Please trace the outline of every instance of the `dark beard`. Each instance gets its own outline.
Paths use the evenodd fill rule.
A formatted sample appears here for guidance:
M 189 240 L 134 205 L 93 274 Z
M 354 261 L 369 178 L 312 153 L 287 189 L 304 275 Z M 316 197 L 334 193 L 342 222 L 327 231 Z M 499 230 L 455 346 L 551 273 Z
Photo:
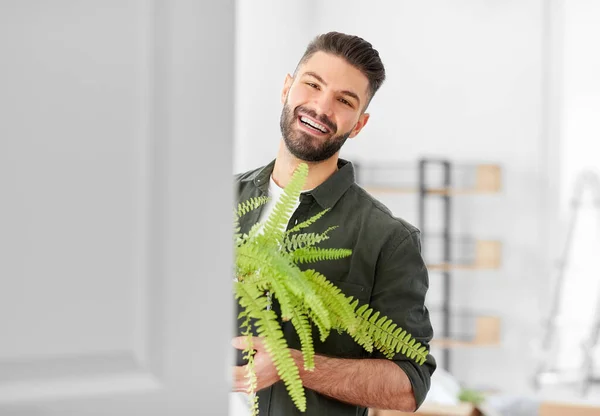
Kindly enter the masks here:
M 294 129 L 294 125 L 299 116 L 300 112 L 313 118 L 325 126 L 331 131 L 337 131 L 337 126 L 325 116 L 319 116 L 312 110 L 305 107 L 299 106 L 292 112 L 286 101 L 280 117 L 280 128 L 285 144 L 292 155 L 301 160 L 308 162 L 318 162 L 326 160 L 330 158 L 339 151 L 350 135 L 352 131 L 341 135 L 330 137 L 321 142 L 319 138 L 310 135 L 302 131 L 298 131 Z

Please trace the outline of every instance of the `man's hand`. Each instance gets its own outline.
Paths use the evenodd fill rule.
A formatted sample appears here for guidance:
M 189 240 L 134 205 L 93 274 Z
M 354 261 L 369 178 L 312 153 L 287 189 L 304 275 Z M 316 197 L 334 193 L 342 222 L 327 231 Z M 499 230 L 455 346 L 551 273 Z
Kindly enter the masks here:
M 272 385 L 281 379 L 280 378 L 269 354 L 266 350 L 260 337 L 252 337 L 253 347 L 256 351 L 254 358 L 254 369 L 257 380 L 257 384 L 256 391 L 259 391 Z M 233 381 L 232 390 L 236 392 L 247 392 L 248 388 L 247 369 L 247 365 L 242 366 L 234 366 Z M 232 339 L 232 344 L 236 349 L 243 350 L 247 345 L 247 341 L 245 336 L 239 336 Z
M 343 402 L 370 408 L 401 410 L 405 412 L 414 412 L 417 406 L 411 383 L 405 372 L 397 364 L 387 359 L 373 358 L 363 358 L 357 359 L 328 357 L 315 354 L 315 367 L 313 371 L 305 371 L 301 350 L 290 349 L 291 355 L 299 369 L 304 387 Z M 254 358 L 257 381 L 256 392 L 268 387 L 281 380 L 260 336 L 252 337 L 253 347 L 256 351 Z M 236 392 L 248 392 L 247 366 L 234 366 L 234 373 L 232 390 Z M 246 347 L 246 336 L 242 336 L 232 339 L 232 345 L 236 348 L 242 350 Z

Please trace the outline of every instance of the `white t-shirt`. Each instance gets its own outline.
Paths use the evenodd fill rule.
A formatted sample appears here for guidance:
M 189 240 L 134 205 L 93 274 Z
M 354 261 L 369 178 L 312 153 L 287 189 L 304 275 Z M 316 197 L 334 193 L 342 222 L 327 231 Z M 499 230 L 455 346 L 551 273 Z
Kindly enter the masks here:
M 270 179 L 268 191 L 268 195 L 270 199 L 264 206 L 258 221 L 262 223 L 261 230 L 269 216 L 272 212 L 274 210 L 275 206 L 283 194 L 285 189 L 279 187 L 275 182 L 271 175 Z M 291 217 L 299 205 L 300 201 L 298 200 L 295 205 L 294 209 L 291 211 L 290 216 Z

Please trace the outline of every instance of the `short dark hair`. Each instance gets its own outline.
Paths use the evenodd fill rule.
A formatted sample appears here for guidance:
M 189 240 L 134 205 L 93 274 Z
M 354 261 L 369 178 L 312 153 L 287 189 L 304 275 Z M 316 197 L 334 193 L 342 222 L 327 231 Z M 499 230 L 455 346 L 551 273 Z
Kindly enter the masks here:
M 369 96 L 367 102 L 369 102 L 385 80 L 385 69 L 378 51 L 373 48 L 372 44 L 357 36 L 336 32 L 329 32 L 315 37 L 309 44 L 298 64 L 296 70 L 312 56 L 317 52 L 322 51 L 342 58 L 362 72 L 367 77 L 369 84 Z

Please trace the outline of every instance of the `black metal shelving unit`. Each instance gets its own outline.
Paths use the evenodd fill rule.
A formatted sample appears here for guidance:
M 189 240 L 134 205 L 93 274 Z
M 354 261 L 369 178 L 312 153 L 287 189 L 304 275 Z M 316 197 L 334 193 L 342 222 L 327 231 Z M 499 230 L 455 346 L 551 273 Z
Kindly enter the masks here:
M 441 349 L 441 356 L 438 360 L 440 367 L 450 372 L 452 348 L 475 345 L 496 345 L 498 335 L 485 333 L 479 338 L 480 325 L 500 325 L 489 316 L 480 316 L 470 311 L 460 313 L 452 308 L 452 278 L 455 270 L 495 269 L 499 267 L 499 246 L 493 241 L 479 241 L 469 237 L 452 235 L 453 230 L 452 223 L 453 199 L 455 195 L 494 193 L 500 190 L 500 171 L 498 165 L 484 164 L 455 164 L 451 160 L 443 158 L 422 157 L 416 161 L 393 162 L 395 161 L 361 163 L 354 162 L 357 182 L 369 192 L 383 194 L 416 195 L 418 199 L 416 224 L 421 232 L 421 248 L 430 274 L 436 273 L 436 284 L 441 290 L 441 297 L 435 307 L 436 314 L 441 320 L 435 328 L 436 347 Z M 474 335 L 461 334 L 456 329 L 464 325 L 456 325 L 454 320 L 458 315 L 475 318 L 475 325 L 467 325 L 476 329 Z M 491 257 L 480 257 L 480 249 L 486 247 L 486 255 Z M 490 249 L 497 250 L 490 254 Z
M 452 206 L 451 195 L 452 178 L 451 171 L 452 164 L 449 160 L 423 158 L 419 160 L 418 168 L 419 176 L 419 192 L 418 225 L 423 239 L 428 235 L 426 216 L 426 207 L 428 199 L 432 197 L 441 198 L 443 202 L 442 248 L 442 259 L 445 264 L 449 265 L 451 261 L 451 210 Z M 451 325 L 450 321 L 451 313 L 450 307 L 451 303 L 451 271 L 450 267 L 446 267 L 441 270 L 443 277 L 442 284 L 443 298 L 441 307 L 442 317 L 442 337 L 445 339 L 451 339 Z M 428 168 L 432 166 L 437 166 L 443 168 L 443 186 L 435 188 L 436 192 L 433 194 L 428 186 L 427 177 Z M 441 367 L 450 372 L 451 352 L 449 348 L 443 348 Z

